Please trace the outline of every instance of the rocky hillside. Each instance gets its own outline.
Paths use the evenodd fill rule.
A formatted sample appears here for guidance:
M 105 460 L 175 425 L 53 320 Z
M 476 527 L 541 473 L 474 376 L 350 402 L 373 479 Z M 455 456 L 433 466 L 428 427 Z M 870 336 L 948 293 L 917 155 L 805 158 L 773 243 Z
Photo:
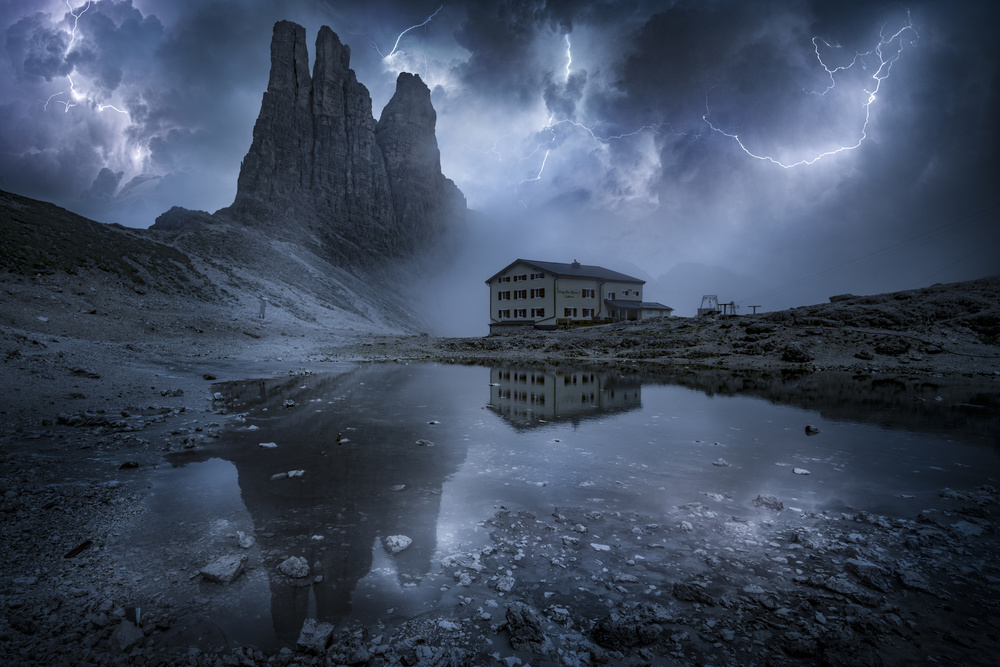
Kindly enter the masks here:
M 946 374 L 1000 378 L 1000 276 L 893 293 L 867 296 L 839 295 L 827 303 L 753 315 L 688 318 L 680 317 L 544 332 L 530 330 L 482 338 L 440 340 L 430 353 L 468 361 L 517 363 L 533 361 L 614 364 L 642 362 L 666 366 L 684 366 L 726 369 L 813 371 L 836 370 L 864 373 Z M 387 346 L 386 355 L 420 355 L 423 351 L 394 350 Z
M 342 265 L 369 267 L 416 255 L 461 225 L 467 213 L 465 199 L 454 183 L 442 175 L 435 133 L 436 116 L 427 86 L 414 74 L 400 73 L 396 92 L 376 123 L 369 93 L 350 67 L 350 50 L 328 26 L 320 29 L 316 42 L 316 60 L 310 77 L 304 27 L 283 20 L 275 24 L 272 38 L 270 77 L 253 134 L 253 142 L 241 166 L 236 198 L 231 206 L 214 214 L 175 209 L 160 217 L 152 228 L 163 231 L 196 228 L 215 220 L 230 221 L 260 230 L 272 237 L 310 246 L 317 254 Z
M 293 322 L 348 334 L 408 332 L 422 327 L 407 297 L 395 283 L 406 280 L 406 264 L 371 273 L 339 267 L 304 246 L 277 239 L 259 230 L 219 218 L 166 233 L 94 222 L 53 205 L 0 191 L 0 284 L 3 288 L 0 324 L 31 332 L 39 329 L 92 340 L 135 339 L 154 326 L 183 336 L 189 322 L 195 330 L 234 324 L 235 332 L 260 325 L 260 300 L 265 299 L 268 322 Z M 113 326 L 105 317 L 85 317 L 97 313 L 114 318 Z

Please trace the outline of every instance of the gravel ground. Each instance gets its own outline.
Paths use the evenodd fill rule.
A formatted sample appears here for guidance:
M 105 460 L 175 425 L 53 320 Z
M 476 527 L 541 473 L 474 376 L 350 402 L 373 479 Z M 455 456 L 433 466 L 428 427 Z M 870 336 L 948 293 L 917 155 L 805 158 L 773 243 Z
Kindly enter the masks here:
M 825 370 L 1000 383 L 1000 278 L 749 316 L 687 319 L 464 339 L 414 335 L 382 325 L 300 318 L 278 308 L 259 320 L 256 303 L 238 295 L 222 304 L 124 288 L 97 274 L 32 276 L 2 277 L 0 405 L 0 605 L 0 646 L 10 664 L 429 664 L 851 664 L 989 664 L 1000 643 L 1000 574 L 994 514 L 1000 495 L 991 486 L 943 491 L 938 505 L 914 517 L 880 517 L 864 513 L 790 517 L 765 497 L 754 516 L 736 516 L 698 500 L 674 509 L 668 526 L 648 516 L 600 513 L 599 508 L 557 508 L 549 518 L 501 511 L 491 520 L 493 547 L 441 564 L 459 586 L 467 573 L 471 600 L 451 614 L 415 619 L 399 627 L 338 629 L 316 625 L 297 650 L 271 655 L 185 635 L 175 609 L 139 597 L 133 576 L 108 554 L 118 535 L 142 519 L 149 474 L 167 452 L 196 447 L 228 425 L 213 401 L 213 382 L 339 368 L 342 362 L 420 359 L 476 363 L 511 362 L 592 364 L 598 366 L 790 372 L 821 376 Z M 528 585 L 515 568 L 524 557 L 552 570 L 551 586 Z M 665 568 L 671 557 L 687 559 L 685 570 L 702 573 L 680 582 Z M 711 535 L 727 535 L 739 544 L 733 552 L 722 549 Z M 593 565 L 592 543 L 602 547 L 604 565 Z M 688 545 L 674 554 L 650 544 Z

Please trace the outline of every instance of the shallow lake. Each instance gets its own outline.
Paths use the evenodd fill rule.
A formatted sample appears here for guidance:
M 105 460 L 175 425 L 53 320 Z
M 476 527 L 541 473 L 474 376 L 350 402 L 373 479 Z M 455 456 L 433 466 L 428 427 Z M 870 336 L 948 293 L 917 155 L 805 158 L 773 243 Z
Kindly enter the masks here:
M 306 617 L 338 624 L 391 622 L 462 602 L 463 590 L 442 561 L 490 545 L 487 521 L 504 508 L 546 517 L 564 506 L 604 512 L 636 512 L 668 522 L 667 511 L 697 501 L 721 513 L 744 514 L 755 509 L 751 501 L 765 493 L 781 499 L 789 517 L 797 513 L 861 511 L 910 517 L 931 504 L 943 487 L 967 489 L 994 481 L 1000 470 L 996 393 L 900 380 L 822 376 L 796 378 L 687 373 L 669 377 L 557 367 L 483 367 L 428 364 L 361 365 L 348 371 L 231 383 L 221 387 L 227 412 L 243 415 L 209 445 L 171 458 L 171 465 L 154 473 L 147 517 L 131 543 L 133 556 L 147 569 L 162 571 L 163 584 L 182 584 L 215 557 L 228 552 L 247 555 L 247 573 L 228 586 L 200 582 L 194 601 L 224 639 L 270 649 L 294 644 Z M 297 579 L 278 574 L 276 566 L 290 556 L 303 556 L 310 566 L 309 576 Z M 413 540 L 405 550 L 391 555 L 383 546 L 386 537 L 401 535 Z M 241 550 L 236 531 L 254 538 L 253 546 Z

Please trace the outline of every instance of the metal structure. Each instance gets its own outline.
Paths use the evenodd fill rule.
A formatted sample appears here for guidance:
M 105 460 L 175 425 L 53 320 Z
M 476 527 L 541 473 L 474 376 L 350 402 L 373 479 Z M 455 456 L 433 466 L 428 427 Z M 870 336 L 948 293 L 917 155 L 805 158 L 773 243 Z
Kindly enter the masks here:
M 702 298 L 701 305 L 697 310 L 697 316 L 701 317 L 702 316 L 715 314 L 723 312 L 719 304 L 717 295 L 704 295 Z

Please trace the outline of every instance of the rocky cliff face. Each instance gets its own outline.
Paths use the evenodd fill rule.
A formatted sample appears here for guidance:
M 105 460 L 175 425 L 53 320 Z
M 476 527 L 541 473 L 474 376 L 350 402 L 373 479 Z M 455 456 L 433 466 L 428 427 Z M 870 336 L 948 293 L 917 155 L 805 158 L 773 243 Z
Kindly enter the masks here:
M 357 264 L 372 264 L 380 259 L 406 256 L 426 247 L 465 215 L 465 199 L 455 185 L 442 175 L 435 133 L 436 116 L 427 86 L 415 74 L 400 74 L 396 92 L 376 125 L 369 93 L 349 67 L 350 49 L 325 25 L 317 36 L 315 66 L 310 77 L 304 27 L 284 20 L 275 24 L 271 48 L 271 72 L 249 151 L 241 166 L 237 196 L 224 215 L 294 239 L 316 242 L 333 258 Z

